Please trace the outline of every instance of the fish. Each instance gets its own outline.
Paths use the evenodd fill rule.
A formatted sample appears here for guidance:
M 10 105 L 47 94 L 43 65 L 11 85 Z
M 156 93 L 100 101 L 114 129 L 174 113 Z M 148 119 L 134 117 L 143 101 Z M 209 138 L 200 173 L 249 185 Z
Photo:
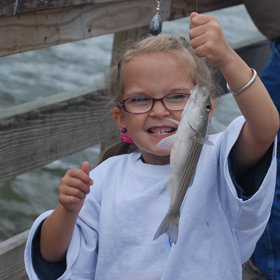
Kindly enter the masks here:
M 177 123 L 178 127 L 175 134 L 161 140 L 158 144 L 159 147 L 167 150 L 171 150 L 170 155 L 170 161 L 171 173 L 162 191 L 163 193 L 166 189 L 170 190 L 171 196 L 169 208 L 164 218 L 155 234 L 153 239 L 156 239 L 165 232 L 176 245 L 178 239 L 180 211 L 182 203 L 188 188 L 191 184 L 194 177 L 196 166 L 200 156 L 202 148 L 204 144 L 213 145 L 211 141 L 207 139 L 207 130 L 209 123 L 210 112 L 212 107 L 208 88 L 206 86 L 196 85 L 191 92 L 190 98 L 187 103 L 182 113 L 180 122 L 172 119 L 167 119 Z

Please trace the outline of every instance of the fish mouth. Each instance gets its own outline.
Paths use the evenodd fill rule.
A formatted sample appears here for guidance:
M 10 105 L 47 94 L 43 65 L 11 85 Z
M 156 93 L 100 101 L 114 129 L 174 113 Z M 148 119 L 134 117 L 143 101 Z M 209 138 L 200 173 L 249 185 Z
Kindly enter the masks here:
M 162 128 L 158 127 L 159 128 L 152 128 L 148 129 L 148 132 L 155 135 L 167 135 L 172 133 L 176 131 L 176 128 L 170 127 L 166 127 Z

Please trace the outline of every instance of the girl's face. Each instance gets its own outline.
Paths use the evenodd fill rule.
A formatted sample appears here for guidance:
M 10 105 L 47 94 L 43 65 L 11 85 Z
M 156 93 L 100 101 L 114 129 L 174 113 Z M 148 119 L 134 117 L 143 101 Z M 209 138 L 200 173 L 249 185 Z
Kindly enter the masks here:
M 158 99 L 174 93 L 184 93 L 189 94 L 195 85 L 189 73 L 189 68 L 186 62 L 181 60 L 175 55 L 165 52 L 159 52 L 155 53 L 140 54 L 124 64 L 122 68 L 123 99 L 136 96 L 147 96 Z M 125 112 L 117 108 L 113 108 L 113 114 L 116 122 L 119 128 L 126 128 L 127 132 L 138 147 L 146 163 L 153 164 L 168 164 L 170 152 L 156 146 L 162 139 L 176 133 L 177 125 L 165 118 L 170 118 L 180 121 L 182 111 L 173 111 L 166 109 L 160 101 L 155 101 L 152 110 L 146 113 L 136 114 Z

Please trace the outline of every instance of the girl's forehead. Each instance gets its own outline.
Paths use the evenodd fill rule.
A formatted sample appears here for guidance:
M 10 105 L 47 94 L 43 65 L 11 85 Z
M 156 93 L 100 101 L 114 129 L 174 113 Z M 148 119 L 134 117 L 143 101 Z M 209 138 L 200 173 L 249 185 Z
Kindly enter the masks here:
M 194 80 L 188 65 L 184 62 L 177 59 L 179 58 L 174 59 L 174 56 L 165 55 L 156 53 L 156 54 L 139 55 L 131 60 L 125 65 L 123 66 L 121 78 L 122 82 L 122 94 L 121 98 L 127 98 L 132 96 L 149 94 L 155 96 L 156 98 L 160 98 L 166 95 L 177 92 L 184 92 L 188 93 L 194 86 Z
M 127 70 L 127 68 L 132 69 L 139 66 L 147 69 L 158 66 L 159 67 L 170 67 L 170 71 L 172 71 L 172 67 L 176 68 L 178 67 L 188 69 L 188 73 L 190 73 L 193 77 L 194 73 L 194 68 L 193 61 L 186 56 L 183 56 L 183 54 L 164 51 L 158 51 L 160 52 L 155 52 L 141 53 L 133 56 L 128 59 L 122 63 L 121 74 L 122 76 L 124 69 Z
M 125 61 L 122 65 L 120 76 L 122 83 L 125 78 L 133 73 L 137 72 L 136 74 L 140 75 L 140 71 L 145 73 L 149 73 L 153 75 L 157 73 L 164 73 L 168 72 L 168 76 L 172 75 L 172 71 L 176 70 L 178 74 L 178 78 L 184 76 L 182 77 L 195 81 L 195 74 L 193 64 L 188 58 L 184 56 L 180 53 L 175 53 L 164 51 L 158 51 L 160 52 L 155 52 L 141 53 L 136 55 Z
M 161 58 L 175 60 L 177 61 L 178 60 L 187 64 L 187 65 L 191 64 L 192 60 L 188 52 L 176 51 L 151 51 L 153 52 L 149 52 L 137 53 L 132 56 L 125 61 L 127 62 L 132 61 L 134 60 L 148 58 L 146 59 L 153 58 Z

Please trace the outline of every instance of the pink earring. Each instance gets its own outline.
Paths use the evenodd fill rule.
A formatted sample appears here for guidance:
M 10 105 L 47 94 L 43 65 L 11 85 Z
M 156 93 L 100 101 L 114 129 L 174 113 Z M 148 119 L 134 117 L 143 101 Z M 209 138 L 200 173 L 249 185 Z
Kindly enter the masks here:
M 135 144 L 131 138 L 129 134 L 127 134 L 127 130 L 126 128 L 122 128 L 121 131 L 121 139 L 122 141 L 131 145 L 135 145 Z

